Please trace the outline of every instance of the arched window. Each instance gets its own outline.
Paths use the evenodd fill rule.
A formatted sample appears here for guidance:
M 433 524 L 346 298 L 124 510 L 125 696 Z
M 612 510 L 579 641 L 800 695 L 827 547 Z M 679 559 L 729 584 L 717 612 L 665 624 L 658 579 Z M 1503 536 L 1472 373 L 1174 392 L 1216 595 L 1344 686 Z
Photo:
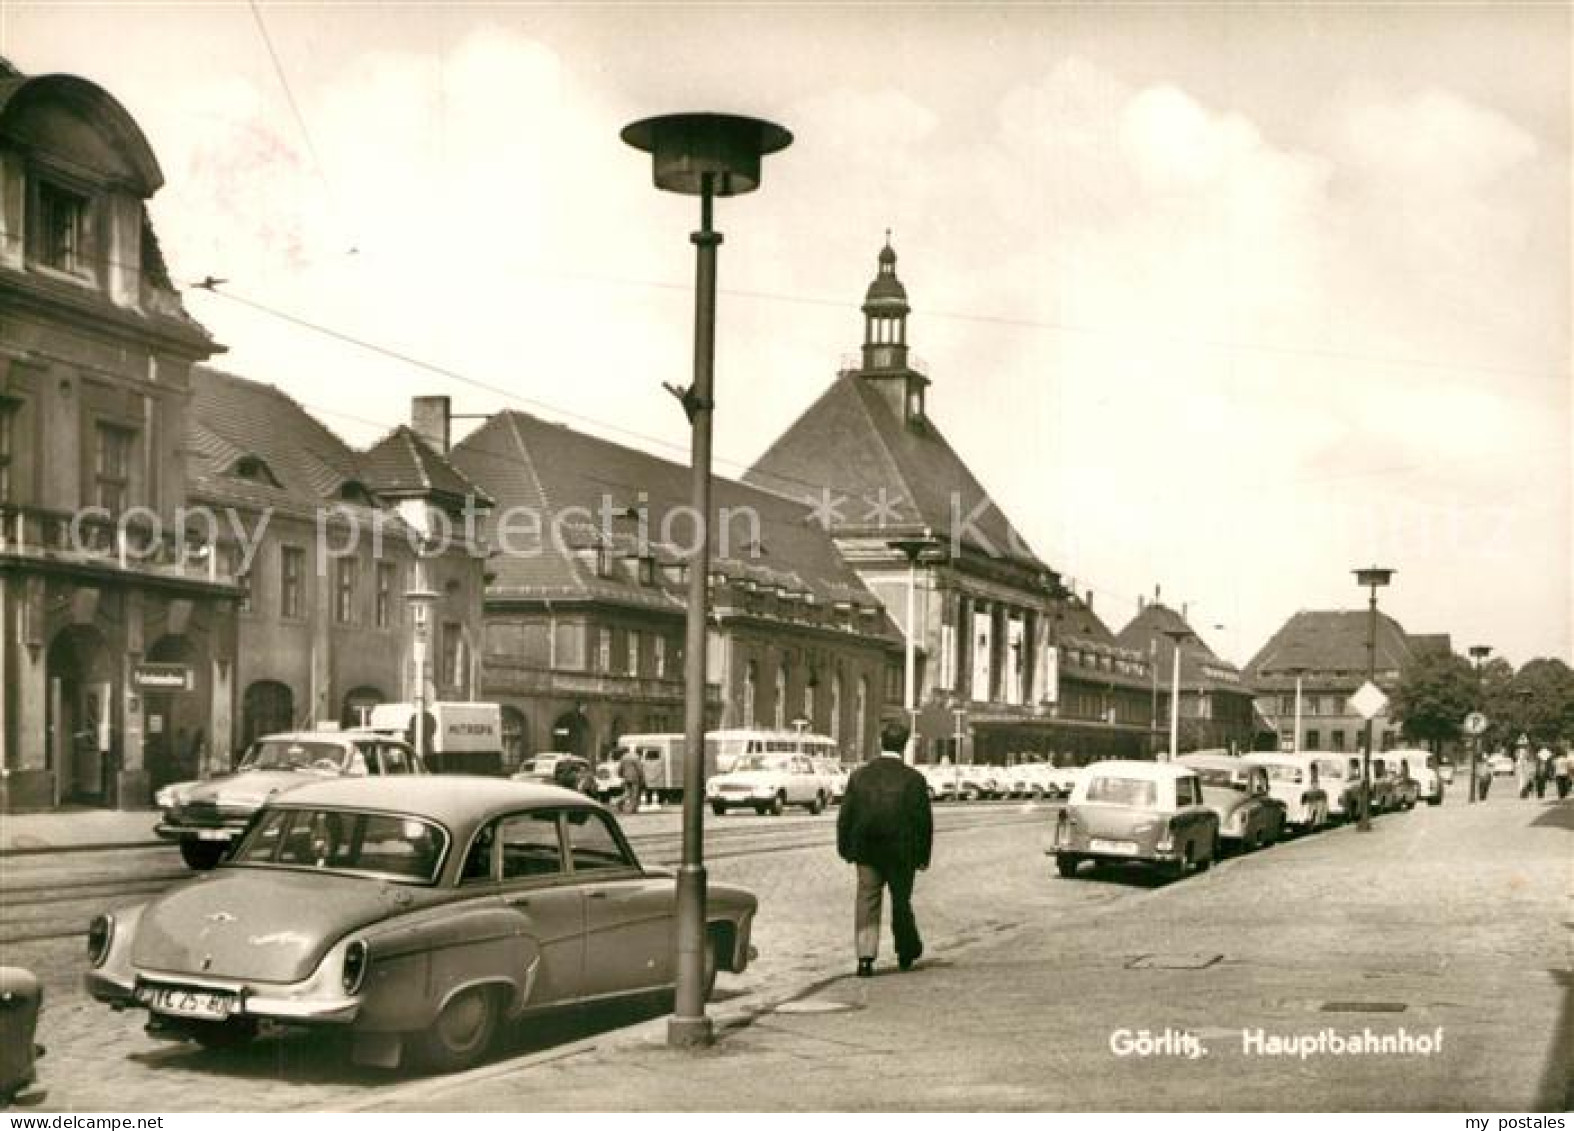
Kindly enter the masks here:
M 788 678 L 785 664 L 777 667 L 775 686 L 775 693 L 773 709 L 775 728 L 779 730 L 785 729 L 787 724 L 786 713 Z
M 243 696 L 241 737 L 244 745 L 248 745 L 256 738 L 294 728 L 293 693 L 287 685 L 272 681 L 258 681 L 249 686 Z
M 345 695 L 340 720 L 341 727 L 352 728 L 367 725 L 371 708 L 387 701 L 386 697 L 378 688 L 365 686 L 355 688 Z
M 501 737 L 504 772 L 510 772 L 517 768 L 529 752 L 528 729 L 528 718 L 515 707 L 504 705 L 501 709 Z

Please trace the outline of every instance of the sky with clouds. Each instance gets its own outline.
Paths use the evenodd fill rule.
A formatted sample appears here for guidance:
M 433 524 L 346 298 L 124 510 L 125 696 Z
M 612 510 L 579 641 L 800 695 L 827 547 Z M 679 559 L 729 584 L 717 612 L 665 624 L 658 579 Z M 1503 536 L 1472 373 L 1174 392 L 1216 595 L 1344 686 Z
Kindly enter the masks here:
M 737 475 L 817 396 L 861 339 L 860 302 L 888 227 L 913 308 L 908 339 L 933 378 L 928 411 L 1043 558 L 1086 591 L 1117 632 L 1157 584 L 1223 656 L 1244 663 L 1295 610 L 1363 606 L 1351 569 L 1374 562 L 1399 570 L 1381 605 L 1413 632 L 1451 632 L 1456 648 L 1485 641 L 1514 661 L 1571 653 L 1574 613 L 1570 344 L 1570 14 L 1566 4 L 1499 6 L 576 5 L 0 3 L 0 50 L 25 72 L 72 71 L 104 85 L 144 126 L 168 181 L 151 206 L 176 281 L 223 277 L 229 297 L 188 290 L 187 306 L 226 346 L 226 368 L 283 387 L 353 442 L 368 443 L 406 418 L 411 395 L 449 392 L 463 414 L 519 407 L 683 460 L 687 425 L 661 383 L 686 383 L 691 368 L 693 199 L 654 192 L 647 160 L 618 141 L 622 124 L 653 114 L 697 108 L 759 114 L 793 130 L 795 145 L 766 162 L 762 192 L 720 202 L 717 470 Z M 433 365 L 425 370 L 306 327 L 302 320 Z

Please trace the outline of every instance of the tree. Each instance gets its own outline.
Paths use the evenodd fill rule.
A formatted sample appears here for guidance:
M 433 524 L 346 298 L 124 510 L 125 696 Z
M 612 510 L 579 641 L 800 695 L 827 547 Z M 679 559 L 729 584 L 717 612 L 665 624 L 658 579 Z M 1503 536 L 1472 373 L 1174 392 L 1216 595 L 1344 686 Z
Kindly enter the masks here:
M 1574 733 L 1574 672 L 1563 661 L 1553 658 L 1538 658 L 1526 662 L 1515 674 L 1509 688 L 1513 701 L 1513 713 L 1504 717 L 1514 719 L 1516 737 L 1520 732 L 1528 735 L 1533 745 L 1551 744 Z
M 1426 744 L 1434 750 L 1442 743 L 1460 737 L 1462 720 L 1477 704 L 1476 675 L 1469 661 L 1458 655 L 1442 651 L 1424 652 L 1406 665 L 1399 684 L 1392 695 L 1389 712 L 1401 724 L 1401 733 L 1406 740 Z

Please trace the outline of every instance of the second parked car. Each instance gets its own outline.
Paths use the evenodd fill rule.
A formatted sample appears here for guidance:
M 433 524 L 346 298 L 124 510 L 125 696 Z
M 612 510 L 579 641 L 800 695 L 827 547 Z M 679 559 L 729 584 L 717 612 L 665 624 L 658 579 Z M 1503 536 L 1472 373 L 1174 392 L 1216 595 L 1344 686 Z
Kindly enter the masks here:
M 159 789 L 154 800 L 162 815 L 154 830 L 160 838 L 177 842 L 186 865 L 199 871 L 213 868 L 232 848 L 259 809 L 272 798 L 308 783 L 336 777 L 395 776 L 425 773 L 425 766 L 400 739 L 363 731 L 287 732 L 263 737 L 253 743 L 234 772 L 205 780 L 176 783 Z
M 1220 821 L 1220 837 L 1229 846 L 1243 851 L 1270 845 L 1282 837 L 1286 819 L 1285 805 L 1270 795 L 1268 780 L 1265 769 L 1223 752 L 1202 752 L 1182 756 L 1178 762 L 1196 770 L 1201 782 L 1204 802 L 1216 812 Z

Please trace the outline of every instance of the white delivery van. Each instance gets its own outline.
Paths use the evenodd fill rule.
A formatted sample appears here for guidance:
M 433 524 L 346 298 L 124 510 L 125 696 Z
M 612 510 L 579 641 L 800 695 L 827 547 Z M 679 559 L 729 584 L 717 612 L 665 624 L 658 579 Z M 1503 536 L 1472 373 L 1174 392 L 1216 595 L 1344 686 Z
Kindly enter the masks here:
M 426 716 L 424 757 L 427 766 L 433 773 L 458 773 L 496 775 L 502 774 L 502 747 L 501 710 L 498 704 L 473 702 L 434 702 L 426 705 Z M 361 729 L 403 737 L 413 748 L 417 747 L 414 720 L 416 707 L 408 703 L 384 703 L 371 708 L 367 726 Z

